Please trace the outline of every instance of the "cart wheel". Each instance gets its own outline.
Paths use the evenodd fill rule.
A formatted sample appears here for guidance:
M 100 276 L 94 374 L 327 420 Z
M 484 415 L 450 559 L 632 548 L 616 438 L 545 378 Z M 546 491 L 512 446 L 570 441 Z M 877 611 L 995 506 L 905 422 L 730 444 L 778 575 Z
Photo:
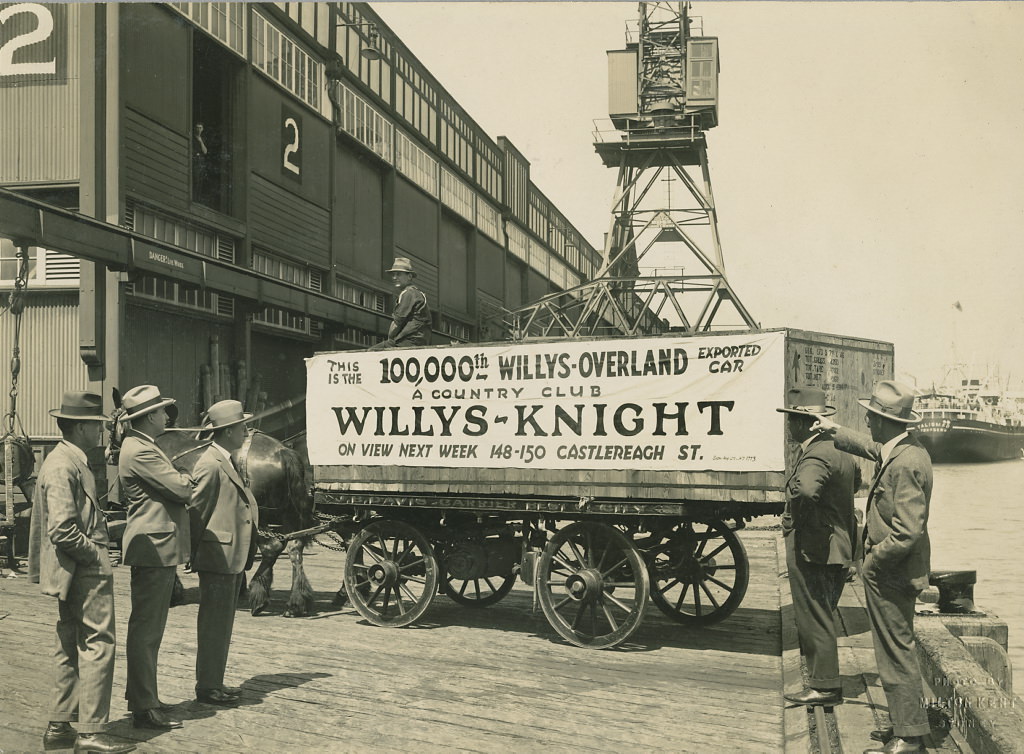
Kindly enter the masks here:
M 620 531 L 606 524 L 579 521 L 558 532 L 546 545 L 540 560 L 536 587 L 542 608 L 551 626 L 570 643 L 591 648 L 608 648 L 623 642 L 636 630 L 642 619 L 649 591 L 648 574 L 639 551 Z
M 659 543 L 645 552 L 650 576 L 652 600 L 666 615 L 679 623 L 697 625 L 709 625 L 720 621 L 732 614 L 742 601 L 748 585 L 749 567 L 744 546 L 735 533 L 723 521 L 709 523 L 684 522 L 665 534 Z
M 441 586 L 443 593 L 459 604 L 470 607 L 479 608 L 495 604 L 505 597 L 511 590 L 517 577 L 514 572 L 501 576 L 464 580 L 453 577 L 445 570 Z
M 379 520 L 369 524 L 356 534 L 348 547 L 344 580 L 347 594 L 353 605 L 361 615 L 375 625 L 393 627 L 407 626 L 417 620 L 429 606 L 437 589 L 437 565 L 430 542 L 412 526 L 399 521 Z

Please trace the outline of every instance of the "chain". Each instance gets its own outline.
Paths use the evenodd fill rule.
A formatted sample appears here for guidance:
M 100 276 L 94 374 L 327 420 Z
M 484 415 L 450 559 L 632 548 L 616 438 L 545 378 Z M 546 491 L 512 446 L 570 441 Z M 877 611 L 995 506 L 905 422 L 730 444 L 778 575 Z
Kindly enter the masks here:
M 343 538 L 332 530 L 325 533 L 336 543 L 335 545 L 329 544 L 323 541 L 318 537 L 314 537 L 313 541 L 317 544 L 329 550 L 337 552 L 345 552 L 347 549 Z M 333 517 L 317 512 L 315 514 L 320 521 L 328 521 Z
M 29 266 L 29 258 L 28 247 L 24 245 L 17 245 L 17 255 L 19 259 L 19 269 L 14 288 L 9 299 L 9 309 L 14 316 L 14 331 L 11 364 L 11 386 L 9 391 L 10 403 L 10 409 L 3 419 L 8 433 L 14 434 L 16 421 L 20 425 L 17 416 L 17 401 L 19 390 L 18 382 L 21 367 L 20 346 L 21 317 L 25 304 L 25 294 L 28 282 Z

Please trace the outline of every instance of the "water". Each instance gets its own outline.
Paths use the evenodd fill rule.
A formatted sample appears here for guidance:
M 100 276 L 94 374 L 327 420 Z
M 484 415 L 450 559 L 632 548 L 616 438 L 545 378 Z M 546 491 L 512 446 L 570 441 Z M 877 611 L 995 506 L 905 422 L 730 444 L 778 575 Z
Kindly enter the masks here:
M 996 614 L 1008 624 L 1010 660 L 1016 675 L 1024 672 L 1024 500 L 1021 492 L 1024 487 L 1024 460 L 1012 460 L 1003 462 L 979 464 L 935 464 L 934 469 L 934 486 L 930 509 L 929 530 L 932 547 L 932 570 L 949 569 L 976 570 L 978 582 L 973 593 L 979 609 Z

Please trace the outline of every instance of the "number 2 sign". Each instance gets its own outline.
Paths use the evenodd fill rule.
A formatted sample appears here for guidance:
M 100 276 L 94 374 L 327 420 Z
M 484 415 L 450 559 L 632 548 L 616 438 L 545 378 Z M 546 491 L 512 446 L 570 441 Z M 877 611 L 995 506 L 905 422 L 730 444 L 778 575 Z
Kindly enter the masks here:
M 66 79 L 67 51 L 67 7 L 62 4 L 14 3 L 0 5 L 0 86 L 30 82 L 45 83 L 59 83 Z

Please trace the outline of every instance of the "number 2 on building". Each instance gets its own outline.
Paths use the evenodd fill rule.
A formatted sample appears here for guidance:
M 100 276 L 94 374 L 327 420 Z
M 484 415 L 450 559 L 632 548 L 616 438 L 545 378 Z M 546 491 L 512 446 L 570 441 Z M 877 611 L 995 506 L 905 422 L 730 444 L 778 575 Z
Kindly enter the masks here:
M 293 156 L 297 156 L 299 151 L 299 126 L 295 118 L 289 117 L 284 120 L 284 129 L 293 133 L 293 137 L 290 142 L 286 142 L 283 155 L 283 167 L 296 175 L 300 175 L 300 165 L 292 161 Z
M 40 3 L 20 3 L 8 6 L 0 11 L 0 25 L 5 23 L 14 16 L 25 13 L 35 14 L 37 23 L 35 28 L 12 37 L 0 47 L 0 76 L 48 74 L 56 74 L 57 64 L 56 57 L 48 61 L 14 62 L 15 53 L 20 49 L 48 40 L 54 29 L 54 19 L 50 10 Z

